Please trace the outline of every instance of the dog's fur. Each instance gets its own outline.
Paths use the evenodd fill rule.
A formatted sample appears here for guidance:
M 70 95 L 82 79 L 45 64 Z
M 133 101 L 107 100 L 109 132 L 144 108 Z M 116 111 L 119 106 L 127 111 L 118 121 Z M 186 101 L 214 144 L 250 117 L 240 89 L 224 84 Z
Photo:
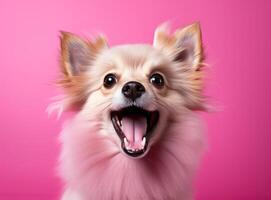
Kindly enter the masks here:
M 200 121 L 193 111 L 204 109 L 204 100 L 202 92 L 202 77 L 203 55 L 200 26 L 196 23 L 171 33 L 168 30 L 167 25 L 161 25 L 155 31 L 153 45 L 140 44 L 136 45 L 122 45 L 109 48 L 104 37 L 100 36 L 92 41 L 83 39 L 70 33 L 62 32 L 61 39 L 61 64 L 63 75 L 59 83 L 65 90 L 65 96 L 58 102 L 52 105 L 51 109 L 57 107 L 61 110 L 77 109 L 77 115 L 65 125 L 61 134 L 61 140 L 63 145 L 60 168 L 61 175 L 66 184 L 65 192 L 61 200 L 174 200 L 193 200 L 192 179 L 204 145 Z M 150 111 L 158 110 L 159 114 L 159 119 L 151 137 L 146 152 L 138 158 L 133 158 L 125 154 L 121 147 L 121 140 L 114 129 L 110 116 L 111 110 L 119 110 L 132 104 Z M 145 87 L 146 92 L 134 102 L 128 101 L 121 92 L 123 85 L 130 81 L 137 81 Z M 151 84 L 150 76 L 155 73 L 161 74 L 165 82 L 164 87 L 158 88 Z M 109 72 L 116 75 L 116 84 L 111 88 L 106 88 L 103 84 L 104 78 Z

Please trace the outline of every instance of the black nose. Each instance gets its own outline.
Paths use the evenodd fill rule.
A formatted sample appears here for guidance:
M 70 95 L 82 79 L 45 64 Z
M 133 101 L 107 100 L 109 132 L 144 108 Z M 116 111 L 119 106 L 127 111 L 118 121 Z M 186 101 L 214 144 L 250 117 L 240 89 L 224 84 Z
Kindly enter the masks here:
M 128 82 L 123 86 L 122 90 L 122 94 L 123 92 L 124 96 L 134 101 L 138 98 L 145 92 L 145 88 L 144 87 L 141 83 L 133 81 L 129 82 Z

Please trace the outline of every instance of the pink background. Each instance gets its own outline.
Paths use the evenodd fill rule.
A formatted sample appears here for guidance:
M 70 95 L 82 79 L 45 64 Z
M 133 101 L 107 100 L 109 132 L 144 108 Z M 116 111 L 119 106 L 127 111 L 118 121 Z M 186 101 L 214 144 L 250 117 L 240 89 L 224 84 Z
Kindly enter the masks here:
M 207 94 L 212 97 L 212 101 L 219 105 L 221 112 L 210 114 L 203 114 L 208 128 L 209 149 L 204 158 L 196 184 L 198 200 L 254 200 L 271 199 L 271 123 L 270 119 L 271 103 L 270 87 L 271 83 L 271 68 L 270 64 L 271 48 L 271 1 L 266 0 L 248 1 L 225 0 L 221 1 L 214 0 L 202 1 L 147 1 L 143 0 L 131 1 L 104 1 L 100 0 L 88 1 L 78 0 L 70 1 L 24 1 L 0 0 L 0 145 L 0 200 L 51 200 L 58 199 L 61 189 L 61 183 L 55 175 L 55 168 L 59 151 L 59 146 L 57 139 L 61 125 L 61 121 L 56 121 L 55 117 L 48 119 L 45 109 L 49 102 L 49 98 L 57 94 L 57 90 L 52 84 L 57 76 L 58 68 L 59 30 L 66 30 L 85 35 L 90 35 L 101 31 L 108 35 L 110 44 L 147 42 L 151 44 L 154 28 L 159 24 L 167 20 L 172 20 L 174 27 L 197 21 L 201 22 L 204 42 L 207 54 L 207 61 L 210 65 L 207 87 Z

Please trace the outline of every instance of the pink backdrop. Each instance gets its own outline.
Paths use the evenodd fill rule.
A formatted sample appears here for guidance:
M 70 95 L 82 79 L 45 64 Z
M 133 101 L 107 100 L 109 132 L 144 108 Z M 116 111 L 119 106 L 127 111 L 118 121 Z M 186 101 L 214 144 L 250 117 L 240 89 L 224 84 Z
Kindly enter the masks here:
M 209 149 L 205 156 L 196 184 L 198 200 L 254 200 L 271 199 L 271 124 L 270 120 L 271 102 L 270 88 L 271 82 L 271 68 L 270 64 L 271 44 L 271 1 L 237 1 L 233 0 L 183 1 L 147 1 L 143 0 L 131 1 L 104 1 L 100 0 L 86 1 L 81 0 L 57 1 L 30 1 L 0 0 L 0 7 L 0 149 L 0 200 L 51 200 L 58 199 L 61 189 L 60 181 L 55 177 L 55 168 L 59 151 L 57 139 L 61 125 L 61 121 L 56 121 L 55 117 L 48 119 L 45 109 L 49 102 L 49 98 L 57 94 L 55 87 L 51 84 L 57 76 L 58 68 L 59 30 L 66 30 L 85 35 L 90 35 L 101 31 L 108 35 L 110 44 L 146 42 L 151 44 L 154 28 L 159 24 L 167 20 L 172 20 L 175 27 L 197 21 L 201 22 L 204 42 L 207 54 L 207 61 L 210 65 L 207 88 L 207 94 L 211 96 L 214 102 L 218 102 L 221 112 L 210 114 L 203 114 L 208 127 Z

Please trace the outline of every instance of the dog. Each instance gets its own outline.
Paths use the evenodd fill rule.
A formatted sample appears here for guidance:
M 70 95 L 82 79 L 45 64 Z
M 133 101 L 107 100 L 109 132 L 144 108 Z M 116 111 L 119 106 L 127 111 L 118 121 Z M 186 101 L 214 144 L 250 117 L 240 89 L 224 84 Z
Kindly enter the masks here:
M 61 32 L 61 56 L 60 63 L 62 74 L 58 82 L 64 90 L 64 96 L 50 107 L 51 111 L 57 108 L 61 112 L 67 110 L 76 110 L 76 115 L 65 124 L 61 134 L 62 152 L 60 158 L 59 173 L 66 185 L 61 200 L 193 200 L 193 181 L 205 144 L 202 128 L 202 122 L 194 111 L 205 110 L 205 99 L 203 93 L 203 76 L 204 56 L 201 33 L 200 24 L 195 23 L 171 32 L 165 23 L 155 28 L 153 45 L 143 44 L 128 44 L 109 47 L 104 36 L 100 35 L 91 41 L 68 32 Z

